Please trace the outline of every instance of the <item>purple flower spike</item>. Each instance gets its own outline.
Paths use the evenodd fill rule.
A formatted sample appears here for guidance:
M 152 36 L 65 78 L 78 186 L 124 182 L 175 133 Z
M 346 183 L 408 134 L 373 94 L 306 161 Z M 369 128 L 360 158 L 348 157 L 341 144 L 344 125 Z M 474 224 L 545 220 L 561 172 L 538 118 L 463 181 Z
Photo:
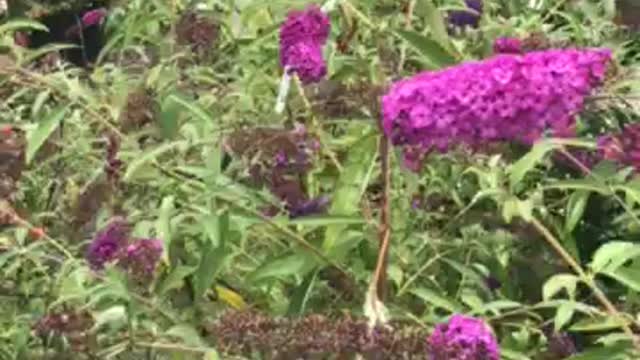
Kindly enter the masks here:
M 305 10 L 299 11 L 290 11 L 287 18 L 280 28 L 280 40 L 281 50 L 297 43 L 310 41 L 317 46 L 321 46 L 325 44 L 329 36 L 330 24 L 330 19 L 317 5 L 313 4 L 308 6 Z
M 107 14 L 107 13 L 106 9 L 102 8 L 97 9 L 91 10 L 85 13 L 82 17 L 82 23 L 84 27 L 88 27 L 99 24 L 104 18 Z
M 522 42 L 519 38 L 501 37 L 496 39 L 493 45 L 493 49 L 495 54 L 518 54 L 522 53 Z
M 151 278 L 161 257 L 163 252 L 163 244 L 161 240 L 155 239 L 139 239 L 127 247 L 126 253 L 121 260 L 121 265 L 131 273 L 136 279 L 143 280 Z
M 311 5 L 303 11 L 294 11 L 290 12 L 286 20 L 282 25 L 280 29 L 280 63 L 282 67 L 288 68 L 290 73 L 297 73 L 301 81 L 305 84 L 320 81 L 326 74 L 326 65 L 322 53 L 322 49 L 326 42 L 329 34 L 330 26 L 330 21 L 328 16 L 322 12 L 320 8 L 315 5 Z
M 283 66 L 288 67 L 290 73 L 297 73 L 298 76 L 303 84 L 307 84 L 320 81 L 327 73 L 326 65 L 322 56 L 321 48 L 307 42 L 300 42 L 288 48 L 283 55 Z
M 501 54 L 485 60 L 465 63 L 444 70 L 420 73 L 411 78 L 396 82 L 382 99 L 382 123 L 384 131 L 394 144 L 403 147 L 406 164 L 413 170 L 420 167 L 421 157 L 433 150 L 444 152 L 455 145 L 462 144 L 472 149 L 478 149 L 493 142 L 511 141 L 532 144 L 550 130 L 554 136 L 567 136 L 574 132 L 575 116 L 582 110 L 585 100 L 603 81 L 607 66 L 611 58 L 610 51 L 597 49 L 555 49 L 527 53 L 523 55 Z
M 115 260 L 120 256 L 127 244 L 131 228 L 125 219 L 121 217 L 115 217 L 110 222 L 102 231 L 98 232 L 87 250 L 86 257 L 91 267 L 95 270 L 102 270 L 106 264 Z
M 449 322 L 438 325 L 428 339 L 428 345 L 430 353 L 430 360 L 499 360 L 499 347 L 495 337 L 489 326 L 485 324 L 482 320 L 463 315 L 457 314 L 450 318 Z

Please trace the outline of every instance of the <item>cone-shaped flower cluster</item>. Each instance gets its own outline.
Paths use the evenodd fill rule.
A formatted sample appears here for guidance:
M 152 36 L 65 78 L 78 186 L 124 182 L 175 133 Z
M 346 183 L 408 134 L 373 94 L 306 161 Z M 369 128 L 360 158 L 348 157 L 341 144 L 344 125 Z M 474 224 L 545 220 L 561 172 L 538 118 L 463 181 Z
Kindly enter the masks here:
M 415 154 L 425 153 L 433 149 L 445 151 L 455 144 L 465 144 L 473 148 L 495 141 L 518 141 L 530 144 L 538 139 L 549 129 L 555 134 L 565 136 L 570 133 L 575 121 L 575 115 L 582 110 L 585 97 L 591 94 L 592 90 L 603 82 L 611 55 L 609 50 L 590 49 L 584 50 L 570 49 L 531 52 L 523 55 L 501 54 L 482 61 L 470 62 L 440 71 L 424 72 L 394 84 L 382 100 L 383 128 L 394 144 L 410 149 L 411 160 L 419 157 Z
M 315 5 L 311 5 L 302 11 L 291 11 L 280 29 L 280 64 L 291 73 L 296 73 L 302 82 L 306 84 L 319 81 L 326 75 L 326 65 L 322 55 L 322 49 L 328 38 L 330 27 L 330 22 L 329 18 L 320 8 Z
M 109 263 L 117 263 L 119 267 L 129 272 L 134 279 L 141 280 L 147 280 L 153 277 L 156 266 L 160 259 L 163 251 L 162 241 L 154 239 L 136 239 L 130 237 L 131 228 L 128 222 L 122 217 L 116 217 L 107 225 L 105 229 L 97 233 L 94 239 L 87 250 L 86 257 L 93 270 L 102 270 Z
M 430 360 L 499 360 L 499 348 L 495 337 L 488 325 L 482 321 L 475 318 L 457 314 L 451 317 L 447 323 L 439 324 L 435 329 L 428 339 L 428 343 L 430 355 Z

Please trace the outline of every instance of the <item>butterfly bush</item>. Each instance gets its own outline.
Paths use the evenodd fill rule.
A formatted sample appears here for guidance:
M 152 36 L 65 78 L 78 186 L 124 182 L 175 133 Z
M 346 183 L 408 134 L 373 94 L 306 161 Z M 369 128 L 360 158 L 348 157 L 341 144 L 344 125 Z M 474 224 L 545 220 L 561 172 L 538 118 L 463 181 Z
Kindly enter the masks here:
M 302 82 L 306 84 L 319 81 L 326 75 L 326 65 L 322 55 L 322 49 L 328 38 L 330 27 L 330 21 L 328 16 L 316 5 L 312 4 L 302 11 L 292 11 L 288 14 L 287 18 L 280 28 L 280 60 L 281 66 L 287 69 L 289 73 L 296 73 Z
M 448 322 L 437 325 L 434 331 L 428 338 L 428 345 L 430 353 L 429 360 L 499 360 L 499 347 L 495 337 L 489 326 L 479 319 L 458 314 L 450 318 Z
M 131 231 L 131 225 L 122 217 L 114 217 L 105 228 L 97 233 L 87 251 L 86 257 L 92 269 L 98 271 L 103 269 L 109 263 L 116 263 L 120 268 L 129 272 L 134 279 L 141 280 L 147 280 L 152 277 L 163 252 L 163 244 L 161 240 L 155 239 L 138 239 L 130 237 Z
M 154 272 L 163 252 L 163 244 L 161 240 L 155 239 L 139 239 L 127 247 L 126 252 L 123 256 L 120 264 L 131 273 L 134 278 L 141 280 L 148 279 L 153 276 Z
M 558 135 L 569 136 L 574 133 L 575 117 L 582 109 L 585 98 L 604 80 L 611 52 L 603 49 L 560 49 L 531 52 L 523 55 L 500 54 L 485 60 L 464 63 L 444 70 L 420 73 L 413 77 L 396 82 L 382 99 L 383 130 L 395 145 L 404 147 L 406 162 L 416 170 L 424 154 L 434 149 L 444 152 L 456 144 L 464 144 L 474 149 L 493 141 L 513 141 L 531 144 L 549 130 Z

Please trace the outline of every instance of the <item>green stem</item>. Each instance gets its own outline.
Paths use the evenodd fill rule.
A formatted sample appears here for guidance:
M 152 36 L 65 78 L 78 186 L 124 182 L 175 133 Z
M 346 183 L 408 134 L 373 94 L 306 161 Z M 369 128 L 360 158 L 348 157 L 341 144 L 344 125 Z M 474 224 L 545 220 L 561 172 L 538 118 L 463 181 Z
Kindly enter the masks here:
M 620 313 L 602 290 L 598 287 L 593 279 L 563 247 L 559 241 L 539 220 L 534 217 L 530 221 L 536 229 L 553 249 L 563 260 L 579 277 L 591 290 L 598 301 L 611 316 L 622 320 L 621 326 L 626 335 L 632 340 L 636 349 L 640 350 L 640 343 L 631 329 L 624 316 Z

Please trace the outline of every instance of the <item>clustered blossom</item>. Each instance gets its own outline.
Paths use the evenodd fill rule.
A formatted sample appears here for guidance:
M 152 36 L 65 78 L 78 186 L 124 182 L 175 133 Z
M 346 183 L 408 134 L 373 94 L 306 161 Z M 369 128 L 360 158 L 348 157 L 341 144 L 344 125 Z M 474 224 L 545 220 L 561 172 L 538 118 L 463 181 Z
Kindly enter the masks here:
M 365 359 L 424 359 L 426 350 L 425 334 L 422 329 L 399 323 L 392 323 L 390 328 L 378 327 L 370 331 L 366 319 L 355 319 L 347 316 L 333 319 L 314 314 L 299 318 L 275 318 L 249 311 L 245 312 L 231 312 L 224 315 L 206 330 L 216 342 L 219 350 L 227 354 L 237 354 L 260 353 L 266 358 L 277 359 L 302 358 L 315 358 L 323 355 L 349 357 L 359 354 Z
M 449 25 L 449 30 L 452 31 L 456 28 L 462 28 L 462 29 L 466 27 L 477 28 L 483 11 L 483 0 L 465 0 L 465 5 L 471 10 L 453 10 L 449 12 L 447 18 Z
M 141 280 L 149 279 L 153 274 L 162 254 L 163 250 L 162 241 L 155 239 L 138 239 L 130 237 L 131 227 L 127 221 L 122 217 L 114 217 L 103 231 L 98 232 L 87 250 L 86 257 L 93 270 L 102 270 L 109 263 L 117 263 L 119 267 L 129 272 L 134 279 Z
M 76 25 L 69 28 L 65 33 L 66 37 L 69 39 L 80 36 L 79 35 L 82 30 L 93 26 L 97 26 L 101 24 L 103 20 L 107 15 L 107 10 L 103 8 L 99 8 L 88 11 L 82 15 L 81 22 L 80 26 Z
M 203 56 L 210 49 L 218 37 L 219 31 L 219 25 L 213 20 L 203 16 L 199 16 L 196 12 L 191 11 L 184 14 L 176 26 L 176 36 L 179 44 L 188 45 L 191 47 L 192 51 Z
M 495 337 L 488 325 L 481 320 L 472 317 L 456 314 L 450 318 L 449 322 L 438 325 L 428 339 L 430 355 L 430 360 L 499 360 L 499 348 Z
M 522 41 L 518 38 L 506 37 L 500 37 L 495 40 L 493 46 L 493 50 L 495 54 L 519 54 L 523 52 L 523 45 Z
M 599 156 L 607 160 L 613 161 L 621 165 L 634 167 L 636 171 L 640 170 L 640 124 L 627 125 L 619 134 L 606 135 L 599 138 L 598 143 Z
M 573 131 L 576 115 L 582 110 L 585 97 L 591 94 L 594 88 L 603 82 L 611 54 L 609 50 L 593 49 L 583 49 L 533 51 L 523 55 L 501 54 L 482 61 L 470 62 L 439 71 L 423 72 L 394 84 L 382 100 L 383 128 L 394 144 L 405 147 L 407 161 L 419 162 L 424 154 L 432 150 L 445 151 L 455 144 L 465 144 L 473 149 L 491 142 L 502 141 L 517 141 L 530 144 L 537 140 L 549 129 L 556 135 L 569 136 Z
M 280 29 L 280 60 L 281 66 L 291 73 L 296 73 L 302 82 L 306 84 L 319 81 L 325 76 L 327 71 L 325 62 L 322 55 L 322 49 L 328 38 L 330 27 L 330 21 L 328 16 L 318 7 L 312 4 L 303 11 L 291 11 L 288 15 L 286 20 L 282 25 Z
M 123 251 L 127 245 L 131 229 L 127 221 L 121 217 L 114 217 L 104 229 L 98 232 L 89 246 L 86 257 L 91 267 L 95 270 L 100 270 L 104 268 L 106 264 L 111 262 L 122 256 Z
M 135 278 L 142 279 L 147 279 L 153 276 L 156 266 L 161 258 L 163 250 L 163 244 L 161 240 L 155 239 L 139 239 L 127 247 L 120 264 L 132 274 Z

